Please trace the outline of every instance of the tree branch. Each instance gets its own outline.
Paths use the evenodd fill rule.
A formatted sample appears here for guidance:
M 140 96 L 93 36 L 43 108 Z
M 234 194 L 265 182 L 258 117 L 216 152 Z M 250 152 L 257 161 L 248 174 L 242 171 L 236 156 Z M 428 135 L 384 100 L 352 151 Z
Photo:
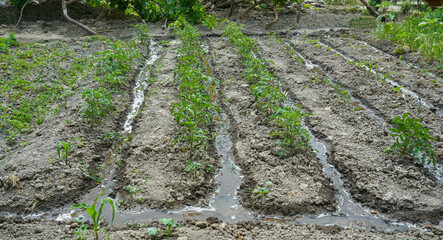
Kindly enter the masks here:
M 89 33 L 89 34 L 93 35 L 97 35 L 97 33 L 91 29 L 79 22 L 69 17 L 67 11 L 66 5 L 66 1 L 65 0 L 61 0 L 62 4 L 63 14 L 67 21 L 68 21 L 78 26 Z M 74 1 L 72 0 L 69 2 Z M 76 1 L 78 0 L 73 0 Z

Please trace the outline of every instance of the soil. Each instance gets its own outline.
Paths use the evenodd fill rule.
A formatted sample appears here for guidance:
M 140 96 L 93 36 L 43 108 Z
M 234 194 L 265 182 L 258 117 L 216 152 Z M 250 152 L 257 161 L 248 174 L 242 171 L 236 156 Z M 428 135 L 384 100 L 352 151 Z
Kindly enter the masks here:
M 234 140 L 234 147 L 235 160 L 241 167 L 246 177 L 240 189 L 241 199 L 245 207 L 252 209 L 259 213 L 267 214 L 292 215 L 307 213 L 317 213 L 325 209 L 332 212 L 335 208 L 334 191 L 331 182 L 323 172 L 322 167 L 317 161 L 314 152 L 301 151 L 291 156 L 280 157 L 280 149 L 276 144 L 276 138 L 270 135 L 273 129 L 261 111 L 255 107 L 256 103 L 253 96 L 249 94 L 250 88 L 242 75 L 241 62 L 232 46 L 224 38 L 211 43 L 215 66 L 214 71 L 222 82 L 221 95 L 225 101 L 226 109 L 235 127 Z M 250 192 L 254 189 L 265 186 L 267 182 L 272 182 L 270 194 L 265 197 Z
M 313 114 L 304 120 L 313 134 L 328 145 L 328 160 L 341 175 L 345 188 L 355 202 L 371 210 L 377 216 L 388 221 L 403 221 L 417 224 L 418 228 L 391 232 L 347 226 L 348 230 L 338 226 L 315 226 L 311 224 L 297 224 L 260 219 L 255 221 L 227 223 L 211 217 L 205 221 L 183 220 L 170 239 L 441 239 L 443 232 L 441 225 L 443 213 L 443 186 L 428 168 L 424 168 L 410 159 L 402 159 L 391 153 L 380 156 L 382 151 L 395 142 L 386 129 L 391 126 L 390 118 L 408 112 L 421 120 L 437 140 L 433 144 L 441 165 L 443 154 L 443 122 L 436 109 L 442 106 L 442 87 L 434 86 L 430 76 L 404 63 L 410 62 L 426 68 L 441 78 L 442 74 L 435 64 L 412 52 L 403 52 L 403 62 L 369 47 L 362 47 L 361 39 L 387 54 L 395 54 L 395 45 L 376 40 L 367 32 L 348 28 L 350 19 L 360 18 L 361 12 L 337 10 L 338 15 L 328 8 L 303 13 L 300 23 L 296 23 L 294 12 L 289 9 L 269 31 L 275 32 L 306 58 L 319 65 L 320 69 L 310 70 L 286 52 L 283 45 L 266 36 L 263 26 L 273 18 L 272 12 L 253 10 L 247 18 L 235 21 L 246 25 L 245 32 L 254 37 L 258 44 L 260 57 L 269 60 L 268 68 L 281 82 L 284 90 L 291 100 Z M 80 94 L 72 95 L 54 107 L 63 106 L 61 111 L 51 114 L 27 137 L 25 146 L 7 144 L 5 137 L 0 138 L 0 239 L 22 239 L 73 238 L 78 223 L 39 218 L 33 219 L 12 216 L 70 208 L 98 185 L 71 163 L 66 164 L 57 159 L 56 145 L 60 142 L 79 137 L 85 140 L 84 145 L 74 148 L 74 157 L 82 158 L 96 172 L 108 158 L 114 143 L 97 137 L 107 132 L 123 130 L 123 123 L 130 108 L 134 83 L 139 71 L 134 71 L 121 91 L 114 93 L 116 111 L 93 128 L 80 115 L 82 100 Z M 213 32 L 203 27 L 199 28 L 206 37 L 201 41 L 209 45 L 213 73 L 221 82 L 217 101 L 230 120 L 233 160 L 240 167 L 244 176 L 238 193 L 240 205 L 258 217 L 335 214 L 338 209 L 337 190 L 313 151 L 302 151 L 281 155 L 277 137 L 269 134 L 276 129 L 257 108 L 243 73 L 245 69 L 231 44 L 221 36 L 223 26 L 218 26 Z M 162 30 L 163 23 L 147 23 L 156 41 L 168 40 L 162 43 L 161 57 L 155 64 L 142 109 L 135 121 L 129 142 L 116 149 L 122 162 L 116 166 L 115 185 L 109 195 L 118 200 L 118 210 L 136 211 L 142 209 L 176 210 L 188 206 L 207 207 L 217 187 L 214 177 L 220 168 L 220 157 L 213 145 L 202 160 L 213 166 L 213 171 L 202 171 L 194 180 L 185 169 L 189 155 L 171 141 L 179 135 L 180 130 L 170 112 L 171 104 L 178 101 L 178 88 L 172 81 L 177 63 L 176 49 L 179 44 L 168 29 Z M 82 47 L 87 40 L 83 31 L 49 13 L 37 17 L 29 12 L 28 17 L 14 30 L 11 20 L 0 23 L 0 37 L 15 32 L 17 40 L 26 42 L 37 41 L 49 48 L 61 40 L 83 57 L 100 50 L 104 46 Z M 323 47 L 308 40 L 319 40 L 357 60 L 379 59 L 378 68 L 385 73 L 396 71 L 391 76 L 393 80 L 415 92 L 434 105 L 434 109 L 427 108 L 409 96 L 392 91 L 392 86 Z M 85 17 L 79 21 L 96 29 L 100 35 L 123 40 L 130 40 L 137 20 L 96 19 Z M 147 239 L 145 225 L 111 226 L 109 239 Z M 333 88 L 312 79 L 315 74 L 328 76 L 330 80 L 348 90 L 353 98 L 352 102 L 344 102 Z M 81 81 L 80 87 L 93 87 L 95 83 L 90 76 Z M 255 188 L 266 187 L 270 192 L 264 196 L 252 193 Z M 132 195 L 124 188 L 128 186 L 140 186 L 140 191 Z M 215 16 L 227 16 L 227 9 L 216 9 Z M 293 36 L 297 32 L 307 34 L 307 39 Z M 160 223 L 154 221 L 146 225 L 163 228 Z M 80 5 L 77 17 L 84 16 Z M 134 63 L 132 69 L 140 69 L 141 65 Z M 384 119 L 384 124 L 380 125 L 376 119 Z M 142 51 L 148 56 L 146 45 Z M 91 13 L 95 18 L 100 13 Z M 78 7 L 72 6 L 73 13 Z
M 262 57 L 273 62 L 274 74 L 283 80 L 287 90 L 298 104 L 302 104 L 313 114 L 309 119 L 309 125 L 312 131 L 320 138 L 325 140 L 332 146 L 331 159 L 345 179 L 345 183 L 353 196 L 358 201 L 371 208 L 382 212 L 393 218 L 413 222 L 427 222 L 438 223 L 441 219 L 442 207 L 442 186 L 437 184 L 429 175 L 418 166 L 409 161 L 405 162 L 394 156 L 386 156 L 380 157 L 381 152 L 393 143 L 393 139 L 386 134 L 385 128 L 381 127 L 363 111 L 354 109 L 356 105 L 362 107 L 359 103 L 342 103 L 332 87 L 328 87 L 312 81 L 315 72 L 306 70 L 304 65 L 291 60 L 277 45 L 269 46 L 273 39 L 257 39 L 262 51 Z M 367 75 L 359 76 L 359 69 L 330 55 L 326 58 L 321 56 L 322 49 L 312 44 L 303 44 L 297 41 L 296 49 L 306 57 L 314 59 L 330 73 L 334 80 L 341 79 L 335 82 L 346 87 L 356 99 L 360 99 L 365 104 L 366 108 L 370 108 L 379 116 L 387 116 L 386 120 L 396 115 L 391 110 L 381 114 L 377 107 L 387 105 L 383 103 L 373 106 L 365 103 L 371 103 L 384 99 L 383 94 L 391 94 L 386 90 L 374 94 L 360 94 L 359 81 L 370 88 L 371 84 L 367 79 L 371 78 Z M 441 123 L 435 126 L 436 137 L 441 136 Z M 436 148 L 441 153 L 441 140 L 438 140 Z M 433 113 L 429 111 L 421 116 L 433 117 Z M 435 117 L 431 122 L 438 123 L 440 119 Z M 413 101 L 409 99 L 409 104 L 414 105 Z M 412 111 L 412 107 L 403 111 Z M 381 84 L 377 89 L 383 89 Z M 335 67 L 341 70 L 334 71 Z
M 267 224 L 259 222 L 242 222 L 235 224 L 228 224 L 221 222 L 217 219 L 209 219 L 206 221 L 201 221 L 189 220 L 180 222 L 181 226 L 174 229 L 171 237 L 165 237 L 162 239 L 175 239 L 179 240 L 196 239 L 302 239 L 410 239 L 441 239 L 443 232 L 442 227 L 433 227 L 431 231 L 423 229 L 422 230 L 399 232 L 387 232 L 387 233 L 355 229 L 345 229 L 335 226 L 293 225 L 279 224 Z M 11 219 L 0 223 L 0 231 L 3 240 L 16 239 L 64 239 L 73 237 L 73 233 L 78 227 L 78 223 L 57 223 L 48 221 L 36 222 L 27 222 L 20 219 Z M 136 224 L 119 228 L 111 228 L 109 232 L 109 239 L 154 239 L 147 236 L 145 227 Z M 152 222 L 148 227 L 156 227 L 165 230 L 158 222 Z M 89 231 L 88 238 L 92 238 L 93 234 Z M 102 238 L 105 234 L 101 233 Z
M 156 209 L 177 209 L 186 206 L 196 205 L 202 207 L 208 204 L 208 198 L 215 187 L 215 183 L 211 179 L 213 174 L 205 172 L 194 179 L 185 171 L 189 158 L 189 154 L 181 149 L 179 144 L 174 144 L 173 140 L 180 136 L 180 130 L 170 112 L 173 103 L 178 101 L 178 85 L 173 83 L 174 71 L 177 67 L 175 58 L 177 55 L 175 50 L 180 44 L 175 40 L 163 47 L 162 57 L 157 64 L 152 77 L 154 82 L 150 85 L 140 115 L 135 123 L 130 148 L 124 156 L 124 166 L 118 174 L 119 192 L 126 192 L 122 198 L 123 202 L 133 205 L 141 205 Z M 215 166 L 215 173 L 220 160 L 211 148 L 203 162 Z M 125 185 L 142 186 L 139 194 L 131 194 L 124 190 Z

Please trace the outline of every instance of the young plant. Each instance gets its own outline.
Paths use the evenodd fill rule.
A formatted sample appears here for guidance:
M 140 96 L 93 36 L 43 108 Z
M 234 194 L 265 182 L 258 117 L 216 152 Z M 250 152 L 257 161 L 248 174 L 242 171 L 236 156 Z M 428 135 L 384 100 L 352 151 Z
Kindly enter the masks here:
M 83 217 L 78 217 L 80 218 L 74 219 L 74 223 L 75 222 L 81 226 L 73 233 L 76 235 L 76 240 L 85 240 L 87 239 L 86 234 L 87 236 L 87 230 L 89 226 L 84 224 L 83 221 Z
M 146 181 L 142 181 L 144 182 L 140 184 L 135 186 L 128 185 L 123 188 L 131 194 L 137 195 L 136 194 L 140 193 L 141 187 L 149 180 L 144 180 Z
M 266 182 L 264 187 L 258 187 L 252 190 L 252 193 L 257 195 L 261 195 L 263 197 L 269 193 L 268 187 L 272 185 L 272 182 Z
M 164 224 L 166 226 L 167 230 L 168 231 L 164 232 L 155 227 L 151 228 L 148 228 L 147 231 L 148 236 L 157 236 L 158 232 L 159 233 L 166 236 L 171 236 L 172 230 L 172 228 L 181 226 L 180 225 L 180 224 L 176 222 L 172 219 L 160 219 L 160 222 Z
M 198 175 L 198 170 L 202 168 L 201 167 L 199 163 L 197 162 L 192 162 L 191 164 L 191 161 L 185 169 L 186 171 L 190 173 L 193 178 L 193 180 L 194 182 Z
M 428 164 L 432 163 L 435 168 L 436 164 L 436 158 L 437 156 L 430 142 L 435 140 L 429 132 L 429 128 L 424 128 L 419 119 L 410 118 L 408 113 L 404 113 L 401 117 L 397 116 L 393 118 L 392 122 L 396 124 L 396 128 L 392 128 L 388 129 L 392 132 L 390 135 L 395 138 L 396 143 L 386 149 L 383 153 L 385 153 L 388 151 L 400 152 L 400 157 L 402 157 L 406 154 L 412 155 L 415 159 L 419 160 L 422 165 Z
M 74 138 L 67 142 L 59 142 L 57 146 L 57 150 L 58 156 L 60 160 L 65 160 L 65 163 L 67 166 L 68 162 L 68 158 L 74 147 L 78 145 L 84 145 L 82 142 L 84 142 L 82 138 Z M 77 143 L 75 143 L 76 140 L 80 140 L 81 142 Z
M 101 172 L 100 172 L 96 174 L 83 160 L 79 159 L 80 163 L 79 165 L 77 162 L 77 167 L 87 176 L 93 179 L 97 184 L 101 184 L 102 180 L 103 180 L 103 176 Z
M 384 74 L 381 74 L 381 78 L 382 82 L 385 82 L 389 79 L 390 75 L 394 74 L 392 73 L 397 73 L 398 75 L 398 72 L 394 71 Z
M 113 202 L 112 199 L 108 198 L 104 199 L 101 204 L 98 213 L 96 210 L 96 205 L 99 198 L 106 190 L 106 189 L 99 194 L 95 200 L 93 205 L 92 206 L 88 206 L 85 204 L 76 204 L 72 206 L 69 210 L 78 208 L 82 208 L 86 210 L 86 211 L 92 219 L 93 221 L 93 225 L 88 227 L 92 228 L 94 232 L 95 238 L 97 240 L 99 239 L 99 232 L 103 230 L 108 231 L 109 228 L 114 220 L 115 214 L 115 207 Z M 106 203 L 108 203 L 111 207 L 113 212 L 112 213 L 112 217 L 111 221 L 107 227 L 100 228 L 101 214 L 102 216 L 103 209 Z
M 112 102 L 112 97 L 105 89 L 101 88 L 97 90 L 91 89 L 85 89 L 82 93 L 82 99 L 86 101 L 88 105 L 87 107 L 81 114 L 82 117 L 86 117 L 89 122 L 91 126 L 95 123 L 101 118 L 105 116 L 115 108 Z

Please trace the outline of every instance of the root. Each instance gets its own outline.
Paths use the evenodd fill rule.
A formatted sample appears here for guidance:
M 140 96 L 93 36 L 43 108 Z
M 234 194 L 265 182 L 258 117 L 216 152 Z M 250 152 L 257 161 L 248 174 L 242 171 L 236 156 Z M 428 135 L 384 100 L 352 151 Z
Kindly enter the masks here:
M 67 13 L 67 6 L 66 8 L 67 3 L 69 4 L 73 2 L 75 2 L 78 0 L 72 0 L 68 2 L 64 1 L 66 0 L 61 0 L 62 4 L 63 14 L 67 21 L 68 21 L 78 26 L 87 32 L 92 35 L 97 35 L 97 33 L 91 29 L 77 21 L 69 17 Z
M 245 13 L 243 15 L 239 16 L 239 19 L 243 19 L 244 18 L 248 15 L 250 11 L 258 5 L 263 3 L 265 1 L 263 0 L 261 1 L 260 1 L 256 3 L 247 9 Z
M 17 23 L 14 28 L 18 28 L 17 27 L 19 24 L 21 20 L 23 13 L 23 11 L 25 7 L 29 2 L 31 0 L 26 1 L 26 2 L 22 7 L 20 12 L 20 16 Z
M 279 16 L 278 17 L 278 12 L 276 8 L 272 3 L 271 1 L 267 0 L 265 0 L 266 3 L 273 8 L 274 13 L 275 17 L 274 21 L 270 22 L 265 24 L 265 30 L 269 29 L 271 26 L 277 22 L 278 22 Z
M 360 0 L 360 2 L 362 2 L 371 13 L 372 14 L 377 17 L 380 15 L 377 11 L 373 8 L 364 0 Z
M 228 17 L 231 17 L 232 16 L 235 4 L 235 0 L 231 0 L 230 11 Z

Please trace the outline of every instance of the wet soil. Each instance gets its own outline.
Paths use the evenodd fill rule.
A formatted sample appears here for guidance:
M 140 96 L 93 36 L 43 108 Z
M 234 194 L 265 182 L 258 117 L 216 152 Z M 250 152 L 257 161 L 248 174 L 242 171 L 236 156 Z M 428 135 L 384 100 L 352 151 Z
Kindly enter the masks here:
M 174 144 L 173 140 L 180 136 L 180 130 L 170 111 L 172 104 L 178 102 L 178 85 L 173 83 L 174 71 L 177 66 L 176 60 L 177 54 L 175 50 L 180 44 L 174 40 L 165 45 L 160 53 L 162 59 L 155 63 L 151 79 L 153 83 L 149 85 L 144 103 L 135 122 L 130 147 L 123 156 L 124 165 L 117 174 L 119 197 L 122 197 L 123 205 L 139 205 L 155 209 L 176 209 L 186 206 L 198 206 L 202 207 L 208 205 L 208 198 L 215 187 L 215 182 L 211 180 L 219 164 L 219 160 L 213 149 L 209 150 L 206 158 L 201 160 L 202 166 L 212 165 L 212 172 L 205 171 L 194 179 L 185 169 L 188 163 L 189 153 L 182 151 L 180 144 Z M 124 189 L 128 185 L 139 186 L 140 192 L 132 194 Z
M 0 156 L 1 161 L 0 170 L 0 185 L 2 193 L 0 197 L 0 212 L 6 211 L 10 212 L 21 213 L 44 210 L 48 210 L 59 207 L 76 200 L 85 192 L 97 185 L 93 180 L 82 173 L 75 163 L 80 159 L 90 166 L 92 171 L 98 173 L 106 157 L 106 153 L 113 142 L 99 140 L 99 136 L 108 132 L 121 130 L 120 124 L 127 110 L 125 103 L 130 98 L 131 90 L 130 85 L 134 78 L 134 74 L 128 77 L 128 85 L 123 87 L 120 92 L 112 94 L 114 98 L 119 100 L 115 103 L 115 112 L 102 120 L 98 126 L 92 127 L 79 113 L 85 109 L 79 92 L 70 96 L 63 102 L 57 103 L 49 109 L 54 110 L 59 108 L 60 110 L 48 115 L 43 123 L 39 126 L 25 138 L 21 138 L 17 141 L 27 142 L 24 146 L 17 144 L 10 145 L 4 137 L 0 139 Z M 82 145 L 74 147 L 67 163 L 58 158 L 57 149 L 59 142 L 68 142 L 74 138 L 80 138 L 84 141 Z M 89 56 L 105 46 L 92 43 L 89 49 L 80 47 L 87 41 L 82 40 L 75 40 L 71 46 L 78 56 Z M 98 83 L 92 80 L 94 74 L 88 73 L 90 75 L 81 80 L 77 89 L 93 87 Z M 48 42 L 40 44 L 49 48 L 58 42 Z M 68 58 L 61 65 L 73 64 Z M 45 70 L 50 74 L 51 68 Z M 134 63 L 133 68 L 139 67 Z
M 242 222 L 235 224 L 228 224 L 221 222 L 217 219 L 210 219 L 203 221 L 188 220 L 180 222 L 181 226 L 174 229 L 171 237 L 165 237 L 162 239 L 177 239 L 181 240 L 194 239 L 293 239 L 397 239 L 439 239 L 443 233 L 442 227 L 433 227 L 432 229 L 412 230 L 401 232 L 387 232 L 387 233 L 357 229 L 345 229 L 335 226 L 293 225 L 282 224 L 282 223 L 269 224 L 258 222 Z M 0 223 L 0 231 L 3 240 L 16 239 L 63 239 L 75 237 L 73 233 L 78 227 L 78 223 L 57 223 L 49 221 L 35 222 L 27 222 L 19 219 L 4 221 Z M 115 228 L 111 228 L 109 232 L 109 239 L 154 239 L 147 236 L 146 231 L 146 227 L 135 224 L 123 227 Z M 151 222 L 148 227 L 156 227 L 165 230 L 158 222 Z M 89 232 L 87 238 L 93 238 L 92 232 Z M 106 236 L 102 232 L 101 237 Z
M 382 151 L 392 144 L 393 140 L 374 118 L 362 111 L 363 107 L 357 102 L 346 103 L 339 100 L 339 96 L 332 87 L 328 87 L 312 80 L 316 72 L 307 70 L 303 64 L 293 61 L 276 45 L 269 45 L 274 40 L 270 39 L 256 39 L 261 47 L 264 58 L 273 62 L 270 67 L 281 80 L 285 82 L 286 89 L 297 102 L 308 108 L 313 115 L 308 120 L 308 124 L 315 135 L 329 143 L 332 149 L 331 158 L 332 162 L 344 176 L 346 185 L 354 199 L 368 207 L 379 211 L 394 219 L 399 219 L 412 222 L 428 222 L 437 223 L 441 221 L 442 205 L 442 186 L 432 179 L 426 171 L 412 161 L 389 155 L 380 157 Z M 297 41 L 296 49 L 305 57 L 315 59 L 318 64 L 324 67 L 336 83 L 346 87 L 354 97 L 365 103 L 365 107 L 374 110 L 377 116 L 395 116 L 390 111 L 380 115 L 378 108 L 366 103 L 373 103 L 376 99 L 370 99 L 373 95 L 358 95 L 359 89 L 368 86 L 363 83 L 369 83 L 367 75 L 359 76 L 358 69 L 354 69 L 344 61 L 340 62 L 331 55 L 327 57 L 320 57 L 322 50 L 312 44 L 305 44 Z M 378 101 L 382 101 L 379 106 L 386 106 L 391 97 L 387 97 L 383 100 L 383 92 L 376 93 Z M 432 117 L 431 125 L 438 123 L 439 119 L 433 117 L 433 113 L 429 111 L 425 116 Z M 435 125 L 435 132 L 437 137 L 441 130 L 441 125 Z M 413 105 L 413 100 L 409 100 L 409 104 Z M 337 68 L 342 70 L 332 71 Z M 347 84 L 347 78 L 351 78 Z M 360 108 L 355 109 L 356 105 Z
M 325 210 L 331 212 L 335 209 L 334 189 L 330 180 L 325 174 L 314 153 L 307 151 L 301 151 L 293 155 L 280 156 L 279 152 L 282 150 L 277 144 L 279 140 L 269 134 L 277 128 L 268 123 L 267 117 L 256 107 L 254 98 L 250 93 L 250 88 L 244 76 L 241 62 L 232 45 L 222 38 L 211 42 L 214 62 L 214 74 L 220 78 L 221 84 L 221 94 L 227 107 L 226 111 L 231 118 L 235 129 L 233 136 L 235 161 L 242 169 L 245 178 L 240 190 L 241 200 L 246 208 L 252 209 L 259 213 L 283 215 L 310 214 L 319 213 Z M 259 194 L 252 194 L 253 190 L 262 187 L 269 188 L 270 192 L 265 197 Z M 268 187 L 266 182 L 273 182 Z
M 175 239 L 363 239 L 440 239 L 443 231 L 437 224 L 443 220 L 443 189 L 430 172 L 409 159 L 400 159 L 395 155 L 379 156 L 383 150 L 394 142 L 386 130 L 390 123 L 389 118 L 408 111 L 415 117 L 421 118 L 437 140 L 434 144 L 440 163 L 442 162 L 442 120 L 432 109 L 428 109 L 406 95 L 393 92 L 389 84 L 376 80 L 374 75 L 349 63 L 325 48 L 298 38 L 286 38 L 299 52 L 319 65 L 324 71 L 307 70 L 304 65 L 293 60 L 272 39 L 259 37 L 259 56 L 272 61 L 268 68 L 281 80 L 285 91 L 295 103 L 300 104 L 312 114 L 305 122 L 313 134 L 328 145 L 328 161 L 340 172 L 346 189 L 355 201 L 372 210 L 374 215 L 389 221 L 405 221 L 420 224 L 421 229 L 412 229 L 400 232 L 384 232 L 352 225 L 347 227 L 286 224 L 278 219 L 250 221 L 230 224 L 211 218 L 206 221 L 186 220 L 173 234 Z M 232 143 L 233 161 L 240 166 L 244 179 L 239 190 L 240 204 L 257 216 L 279 216 L 335 214 L 337 207 L 337 191 L 313 151 L 303 151 L 281 156 L 277 138 L 269 135 L 275 128 L 256 107 L 243 73 L 244 69 L 232 46 L 222 37 L 210 37 L 205 40 L 210 46 L 214 74 L 221 82 L 219 102 L 231 122 L 230 132 Z M 110 196 L 117 199 L 118 209 L 135 211 L 142 208 L 174 210 L 189 206 L 206 207 L 218 185 L 212 178 L 218 170 L 220 158 L 214 150 L 207 157 L 215 167 L 212 173 L 202 172 L 194 181 L 185 170 L 188 155 L 170 142 L 180 133 L 170 113 L 170 104 L 177 100 L 177 87 L 171 82 L 176 64 L 175 48 L 180 43 L 173 41 L 164 45 L 152 76 L 154 80 L 147 89 L 145 102 L 134 126 L 130 144 L 122 146 L 121 165 L 117 165 L 116 184 Z M 105 160 L 112 143 L 97 138 L 102 134 L 111 131 L 122 131 L 126 114 L 130 110 L 135 74 L 128 77 L 128 85 L 115 95 L 117 111 L 92 129 L 79 115 L 82 96 L 74 95 L 67 99 L 66 109 L 48 117 L 28 138 L 30 142 L 25 146 L 16 146 L 7 153 L 5 140 L 1 138 L 0 167 L 0 212 L 18 214 L 42 211 L 71 206 L 97 185 L 71 164 L 56 162 L 56 144 L 79 136 L 85 140 L 85 146 L 74 149 L 75 157 L 81 157 L 96 170 Z M 399 71 L 401 75 L 392 77 L 412 90 L 417 91 L 436 106 L 441 106 L 441 89 L 428 84 L 429 77 L 413 68 L 368 48 L 357 50 L 360 43 L 352 39 L 335 36 L 324 41 L 357 59 L 367 60 L 368 56 L 380 59 L 380 68 L 384 71 Z M 70 47 L 81 50 L 86 34 L 64 21 L 47 19 L 34 22 L 24 21 L 16 31 L 10 25 L 0 25 L 0 36 L 15 32 L 19 41 L 46 41 L 50 44 L 60 40 L 68 42 Z M 0 217 L 0 239 L 24 239 L 73 238 L 78 225 L 72 221 L 36 220 Z M 304 13 L 298 25 L 292 13 L 282 15 L 279 22 L 269 29 L 276 32 L 313 31 L 311 40 L 320 39 L 318 29 L 343 28 L 348 26 L 348 20 L 360 16 L 358 13 L 334 14 L 322 10 Z M 84 18 L 82 22 L 95 28 L 101 35 L 126 40 L 131 39 L 134 20 L 112 20 L 100 21 Z M 263 25 L 272 19 L 272 13 L 258 11 L 237 22 L 246 24 L 246 33 L 264 35 Z M 332 87 L 313 82 L 312 75 L 327 73 L 339 84 L 347 89 L 358 102 L 343 103 Z M 146 228 L 136 226 L 112 226 L 109 239 L 147 239 Z M 374 40 L 366 31 L 340 30 L 367 42 L 388 53 L 394 52 L 391 45 Z M 159 40 L 173 38 L 169 31 L 161 29 L 162 23 L 148 23 L 151 33 Z M 441 77 L 432 64 L 411 53 L 404 53 L 403 60 L 424 64 Z M 124 188 L 129 185 L 140 186 L 140 193 L 131 194 Z M 270 192 L 264 197 L 251 191 L 266 186 Z M 199 29 L 205 34 L 220 36 L 222 26 L 211 32 L 204 28 Z M 80 83 L 85 87 L 94 86 L 90 77 Z M 384 119 L 385 124 L 380 125 L 373 116 Z M 150 222 L 149 226 L 163 227 L 157 222 Z M 227 10 L 221 10 L 215 13 L 223 17 Z M 52 164 L 47 160 L 53 157 L 56 163 Z M 92 49 L 82 54 L 94 54 Z M 371 109 L 373 115 L 368 114 L 367 109 Z M 409 76 L 404 81 L 401 76 Z

